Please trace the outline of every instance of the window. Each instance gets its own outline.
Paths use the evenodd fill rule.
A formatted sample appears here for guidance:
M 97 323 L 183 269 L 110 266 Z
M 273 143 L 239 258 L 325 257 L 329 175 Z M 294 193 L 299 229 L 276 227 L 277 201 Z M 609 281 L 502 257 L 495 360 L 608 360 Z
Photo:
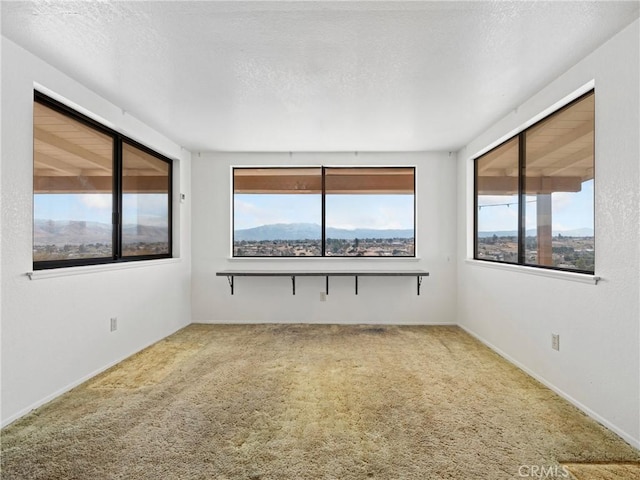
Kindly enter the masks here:
M 127 142 L 122 143 L 122 255 L 128 257 L 159 254 L 170 255 L 169 227 L 170 211 L 170 163 Z
M 172 161 L 39 93 L 34 93 L 34 188 L 33 259 L 34 269 L 42 269 L 123 261 L 171 257 L 171 207 Z
M 594 274 L 595 259 L 594 224 L 594 143 L 595 93 L 591 91 L 583 96 L 475 160 L 475 259 Z
M 322 256 L 322 168 L 233 168 L 234 197 L 233 201 L 234 221 L 234 256 Z
M 233 257 L 388 257 L 415 256 L 415 169 L 411 167 L 281 167 L 255 168 L 235 167 L 233 171 Z
M 325 256 L 415 256 L 414 169 L 400 167 L 350 168 L 325 168 Z

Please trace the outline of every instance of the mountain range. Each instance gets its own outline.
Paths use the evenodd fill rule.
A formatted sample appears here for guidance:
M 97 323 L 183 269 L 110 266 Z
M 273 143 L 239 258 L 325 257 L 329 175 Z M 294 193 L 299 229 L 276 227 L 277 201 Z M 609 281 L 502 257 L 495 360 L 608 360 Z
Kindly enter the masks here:
M 86 221 L 67 221 L 36 219 L 34 223 L 34 245 L 53 245 L 103 243 L 110 243 L 112 239 L 112 225 L 103 223 Z M 265 225 L 246 229 L 234 230 L 234 241 L 291 240 L 312 240 L 321 238 L 321 226 L 313 223 L 298 223 Z M 326 237 L 332 239 L 343 239 L 347 240 L 371 238 L 381 239 L 402 238 L 414 238 L 414 229 L 345 229 L 326 227 Z M 123 235 L 127 243 L 143 242 L 152 243 L 166 241 L 169 235 L 166 227 L 139 225 L 123 225 Z M 554 236 L 561 234 L 567 237 L 591 237 L 595 234 L 592 227 L 561 231 L 553 231 Z M 482 238 L 496 236 L 500 237 L 517 236 L 517 231 L 490 231 L 477 233 Z M 528 229 L 526 236 L 536 236 L 536 229 Z
M 321 225 L 310 223 L 298 223 L 284 224 L 271 224 L 245 229 L 239 229 L 234 231 L 234 241 L 292 240 L 312 240 L 321 238 Z M 365 229 L 361 228 L 353 229 L 345 229 L 326 227 L 326 237 L 332 239 L 343 239 L 352 240 L 356 238 L 374 238 L 378 239 L 405 238 L 411 238 L 415 235 L 413 229 Z
M 36 219 L 34 223 L 34 245 L 55 245 L 59 246 L 102 243 L 107 244 L 112 243 L 112 225 L 98 222 Z M 168 231 L 166 227 L 161 227 L 129 224 L 123 226 L 123 238 L 126 243 L 147 243 L 166 242 L 168 238 Z
M 556 236 L 560 234 L 565 237 L 594 237 L 594 230 L 591 228 L 578 228 L 580 229 L 564 230 L 553 230 L 551 235 Z M 488 231 L 478 232 L 478 237 L 482 238 L 495 236 L 500 237 L 514 237 L 518 235 L 517 231 L 514 230 L 510 231 Z M 537 236 L 537 232 L 536 229 L 528 229 L 526 232 L 526 236 Z

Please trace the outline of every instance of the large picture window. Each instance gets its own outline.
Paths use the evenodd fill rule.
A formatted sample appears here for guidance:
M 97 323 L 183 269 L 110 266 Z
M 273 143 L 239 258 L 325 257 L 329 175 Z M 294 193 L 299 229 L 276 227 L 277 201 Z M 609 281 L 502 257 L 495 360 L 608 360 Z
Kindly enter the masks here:
M 235 167 L 233 173 L 233 257 L 415 257 L 415 169 L 411 167 L 279 167 L 257 168 Z
M 595 95 L 593 90 L 475 160 L 475 259 L 589 273 L 593 273 L 595 265 L 594 202 L 594 141 Z
M 172 161 L 39 93 L 34 93 L 34 144 L 33 263 L 34 269 L 41 269 L 107 263 L 128 260 L 162 258 L 171 257 L 171 207 Z

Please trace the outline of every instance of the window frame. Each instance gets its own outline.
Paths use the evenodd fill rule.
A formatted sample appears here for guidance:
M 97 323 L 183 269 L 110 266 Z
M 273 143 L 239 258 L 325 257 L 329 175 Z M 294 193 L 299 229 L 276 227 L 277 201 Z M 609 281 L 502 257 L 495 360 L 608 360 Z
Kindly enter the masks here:
M 34 271 L 84 266 L 125 263 L 139 261 L 173 258 L 173 195 L 174 191 L 173 178 L 174 160 L 119 132 L 83 114 L 63 103 L 37 90 L 34 90 L 33 103 L 38 103 L 54 111 L 112 138 L 113 142 L 112 169 L 112 223 L 112 252 L 111 256 L 92 258 L 47 260 L 33 261 L 33 233 L 32 236 L 32 265 Z M 124 256 L 122 250 L 122 242 L 123 158 L 123 147 L 124 143 L 142 151 L 168 164 L 168 216 L 167 220 L 168 232 L 168 253 Z M 35 225 L 35 213 L 32 205 L 32 232 Z M 32 194 L 32 202 L 36 193 L 34 188 Z
M 473 260 L 495 264 L 532 268 L 579 274 L 595 275 L 595 247 L 596 243 L 595 218 L 596 159 L 595 138 L 595 118 L 596 114 L 594 106 L 593 157 L 593 177 L 594 187 L 593 210 L 593 217 L 594 270 L 589 270 L 566 268 L 548 265 L 541 265 L 526 262 L 526 190 L 526 143 L 527 133 L 540 124 L 565 111 L 593 94 L 595 102 L 595 88 L 591 88 L 567 103 L 553 111 L 481 154 L 473 157 L 473 209 Z M 479 258 L 478 253 L 478 207 L 478 160 L 497 150 L 514 139 L 518 139 L 518 175 L 517 179 L 518 187 L 517 195 L 518 199 L 517 254 L 517 262 L 512 262 Z
M 267 165 L 237 166 L 231 165 L 231 174 L 231 259 L 249 260 L 254 259 L 359 259 L 369 259 L 404 260 L 418 258 L 417 245 L 417 167 L 413 165 L 275 165 Z M 413 241 L 413 255 L 395 256 L 382 256 L 326 255 L 326 209 L 325 170 L 331 169 L 335 170 L 340 169 L 409 169 L 413 170 Z M 321 255 L 309 256 L 282 255 L 282 256 L 265 255 L 235 256 L 235 169 L 303 169 L 320 169 L 322 189 L 321 194 L 321 237 L 320 241 Z

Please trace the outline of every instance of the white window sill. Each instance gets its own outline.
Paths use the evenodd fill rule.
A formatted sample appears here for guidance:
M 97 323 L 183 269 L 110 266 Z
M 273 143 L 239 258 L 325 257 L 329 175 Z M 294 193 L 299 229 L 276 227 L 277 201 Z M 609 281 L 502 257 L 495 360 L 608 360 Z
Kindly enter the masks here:
M 601 277 L 589 274 L 578 273 L 540 268 L 518 265 L 506 264 L 472 259 L 468 259 L 464 262 L 470 265 L 481 267 L 497 269 L 540 276 L 572 281 L 589 284 L 597 285 Z
M 379 256 L 357 257 L 342 257 L 328 256 L 324 257 L 318 256 L 310 257 L 227 257 L 227 260 L 231 262 L 247 262 L 266 261 L 270 262 L 277 261 L 282 262 L 291 260 L 294 261 L 317 261 L 328 260 L 334 262 L 340 261 L 347 262 L 363 262 L 364 259 L 377 261 L 406 262 L 410 263 L 422 261 L 420 257 L 385 257 Z
M 38 270 L 31 272 L 27 272 L 26 275 L 30 280 L 35 280 L 59 277 L 95 273 L 118 270 L 148 267 L 179 263 L 181 262 L 181 258 L 166 258 L 168 259 L 147 260 L 116 263 L 68 267 L 42 270 Z

